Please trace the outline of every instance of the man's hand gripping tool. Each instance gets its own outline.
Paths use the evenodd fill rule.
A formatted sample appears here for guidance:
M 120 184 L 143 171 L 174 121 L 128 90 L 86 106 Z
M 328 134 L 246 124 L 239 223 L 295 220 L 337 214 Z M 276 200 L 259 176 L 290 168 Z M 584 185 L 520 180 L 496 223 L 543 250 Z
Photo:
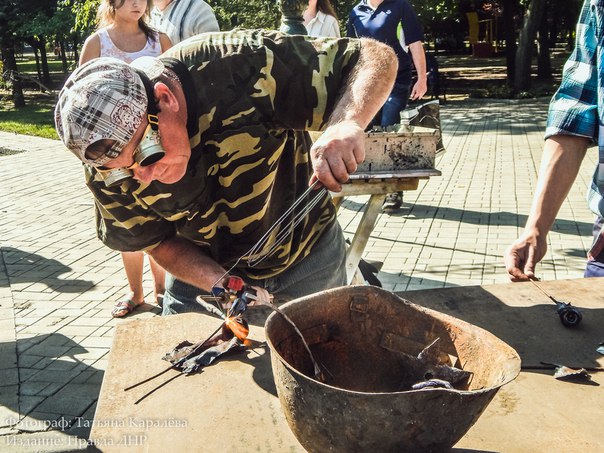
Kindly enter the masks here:
M 222 306 L 227 309 L 227 316 L 236 316 L 244 313 L 247 309 L 248 304 L 249 304 L 256 300 L 256 291 L 252 288 L 245 285 L 242 278 L 235 276 L 225 277 L 223 283 L 223 287 L 212 287 L 212 293 L 213 299 L 219 301 Z

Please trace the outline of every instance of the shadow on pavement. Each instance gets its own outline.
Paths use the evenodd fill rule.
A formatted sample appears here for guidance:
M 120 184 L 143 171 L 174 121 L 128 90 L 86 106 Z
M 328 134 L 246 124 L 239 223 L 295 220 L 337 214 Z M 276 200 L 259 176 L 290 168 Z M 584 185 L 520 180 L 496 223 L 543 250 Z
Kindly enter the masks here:
M 104 373 L 92 365 L 107 352 L 107 348 L 86 348 L 69 338 L 59 333 L 51 333 L 10 342 L 0 343 L 0 351 L 7 355 L 16 350 L 18 368 L 14 368 L 14 359 L 11 368 L 0 370 L 8 378 L 11 385 L 7 385 L 6 378 L 0 391 L 0 405 L 8 409 L 10 414 L 0 421 L 0 427 L 10 427 L 21 434 L 56 431 L 83 439 L 88 439 Z M 7 363 L 3 363 L 0 367 L 4 368 Z
M 507 211 L 488 212 L 448 207 L 436 206 L 417 204 L 412 205 L 404 204 L 399 210 L 390 212 L 387 214 L 393 217 L 407 217 L 411 219 L 437 219 L 451 221 L 455 221 L 475 225 L 508 226 L 524 227 L 528 215 L 522 215 Z M 552 228 L 551 232 L 563 232 L 567 234 L 572 234 L 580 236 L 588 236 L 592 230 L 592 224 L 585 222 L 578 222 L 562 219 L 557 219 Z M 346 209 L 359 212 L 364 209 L 365 203 L 358 202 L 353 200 L 348 199 L 343 203 L 342 207 Z
M 2 254 L 8 275 L 10 284 L 25 283 L 29 282 L 46 284 L 50 288 L 56 291 L 67 293 L 79 293 L 94 288 L 95 284 L 91 281 L 76 279 L 62 279 L 58 276 L 73 271 L 70 267 L 65 265 L 54 259 L 45 257 L 34 253 L 30 253 L 10 247 L 1 247 L 0 251 Z M 0 288 L 9 284 L 0 280 Z

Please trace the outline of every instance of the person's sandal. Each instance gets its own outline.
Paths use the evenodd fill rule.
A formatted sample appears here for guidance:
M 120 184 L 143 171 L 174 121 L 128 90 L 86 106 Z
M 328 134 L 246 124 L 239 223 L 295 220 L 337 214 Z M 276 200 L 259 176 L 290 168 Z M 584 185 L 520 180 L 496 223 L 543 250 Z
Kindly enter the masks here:
M 113 318 L 121 318 L 126 316 L 132 312 L 139 304 L 136 304 L 133 299 L 125 298 L 119 301 L 114 307 L 111 313 Z

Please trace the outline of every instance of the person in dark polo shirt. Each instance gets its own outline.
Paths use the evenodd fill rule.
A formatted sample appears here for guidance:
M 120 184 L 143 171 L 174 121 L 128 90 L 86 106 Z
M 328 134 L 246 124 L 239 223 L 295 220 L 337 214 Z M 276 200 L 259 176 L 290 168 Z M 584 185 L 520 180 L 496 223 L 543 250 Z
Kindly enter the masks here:
M 427 80 L 426 61 L 423 43 L 423 28 L 416 15 L 410 3 L 406 0 L 363 0 L 351 10 L 347 26 L 347 37 L 370 37 L 386 44 L 393 48 L 397 56 L 399 65 L 395 84 L 386 102 L 372 123 L 384 127 L 400 123 L 400 113 L 407 105 L 409 97 L 413 100 L 422 98 L 427 90 Z M 402 192 L 387 195 L 384 205 L 384 209 L 399 209 L 402 204 Z M 414 65 L 417 73 L 417 81 L 412 87 L 412 71 Z

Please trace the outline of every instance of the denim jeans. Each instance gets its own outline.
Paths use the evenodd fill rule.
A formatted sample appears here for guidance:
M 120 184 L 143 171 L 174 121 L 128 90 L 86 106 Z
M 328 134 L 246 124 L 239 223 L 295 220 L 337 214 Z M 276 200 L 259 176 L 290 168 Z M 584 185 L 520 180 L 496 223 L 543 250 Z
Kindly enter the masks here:
M 274 277 L 263 279 L 244 278 L 247 284 L 266 288 L 271 294 L 280 296 L 286 299 L 297 298 L 327 289 L 346 285 L 346 277 L 345 258 L 346 250 L 344 237 L 339 224 L 336 220 L 333 225 L 326 230 L 313 248 L 311 253 L 292 267 Z M 195 300 L 198 295 L 208 292 L 179 280 L 167 272 L 166 277 L 166 290 L 164 295 L 162 315 L 190 312 L 206 312 Z M 236 270 L 233 274 L 237 274 Z
M 600 232 L 604 224 L 604 219 L 598 216 L 593 225 L 593 231 L 594 241 L 592 245 L 586 265 L 586 268 L 584 273 L 584 277 L 604 277 L 604 235 L 600 234 Z
M 383 127 L 390 126 L 394 124 L 400 123 L 401 119 L 400 113 L 407 105 L 411 88 L 410 84 L 396 82 L 387 100 L 384 104 L 381 111 L 381 120 L 380 125 Z

